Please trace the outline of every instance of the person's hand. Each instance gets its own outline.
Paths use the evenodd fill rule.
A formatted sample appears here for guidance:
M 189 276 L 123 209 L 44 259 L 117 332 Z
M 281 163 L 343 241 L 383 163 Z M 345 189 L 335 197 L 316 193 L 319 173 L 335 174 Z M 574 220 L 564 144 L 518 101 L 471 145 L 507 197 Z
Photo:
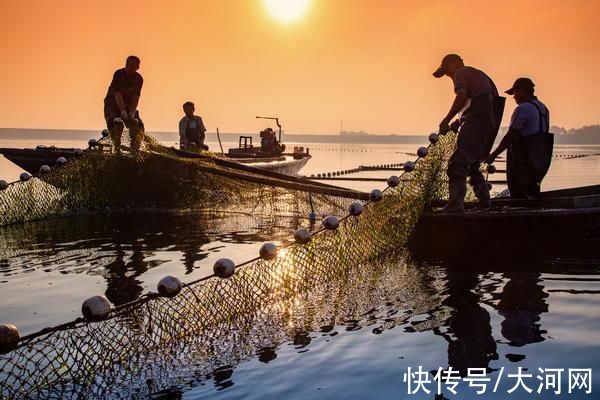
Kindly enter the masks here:
M 128 114 L 126 110 L 123 110 L 120 112 L 120 116 L 123 121 L 128 120 L 129 118 Z
M 497 156 L 498 155 L 493 152 L 486 158 L 484 162 L 489 165 L 493 163 L 497 157 Z
M 456 119 L 449 125 L 449 129 L 453 132 L 458 132 L 459 129 L 461 125 L 461 123 L 460 119 Z
M 439 127 L 439 133 L 440 135 L 444 135 L 448 133 L 450 131 L 449 120 L 446 118 L 445 118 L 440 122 Z

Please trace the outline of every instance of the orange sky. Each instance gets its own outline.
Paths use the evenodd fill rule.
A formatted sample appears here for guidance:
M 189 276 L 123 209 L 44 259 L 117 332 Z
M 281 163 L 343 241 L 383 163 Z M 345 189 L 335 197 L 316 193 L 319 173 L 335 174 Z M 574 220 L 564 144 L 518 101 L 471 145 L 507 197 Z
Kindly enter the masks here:
M 505 90 L 520 75 L 529 76 L 536 82 L 539 96 L 551 109 L 552 123 L 572 128 L 600 122 L 600 23 L 600 2 L 588 0 L 558 1 L 489 1 L 313 0 L 310 9 L 301 20 L 285 25 L 267 15 L 261 0 L 84 1 L 80 0 L 22 1 L 0 0 L 0 127 L 99 129 L 103 127 L 102 101 L 114 69 L 121 68 L 128 54 L 140 55 L 145 83 L 139 108 L 149 131 L 174 131 L 181 116 L 181 103 L 194 100 L 210 131 L 252 132 L 264 125 L 253 118 L 260 114 L 279 115 L 289 133 L 337 133 L 341 117 L 347 129 L 376 133 L 418 134 L 431 132 L 448 110 L 452 95 L 450 79 L 435 80 L 431 74 L 445 52 L 459 52 L 468 64 L 483 69 Z M 508 115 L 515 106 L 512 100 L 508 101 Z

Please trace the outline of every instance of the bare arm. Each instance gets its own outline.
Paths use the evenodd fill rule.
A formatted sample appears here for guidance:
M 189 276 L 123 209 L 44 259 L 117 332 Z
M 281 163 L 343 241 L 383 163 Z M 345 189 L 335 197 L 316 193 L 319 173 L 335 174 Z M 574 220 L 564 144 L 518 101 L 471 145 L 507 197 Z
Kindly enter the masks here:
M 450 129 L 449 124 L 450 120 L 464 107 L 468 99 L 468 97 L 466 89 L 460 89 L 455 91 L 456 96 L 448 113 L 446 117 L 440 122 L 439 127 L 439 133 L 443 135 L 447 133 Z
M 135 114 L 135 112 L 137 109 L 139 101 L 140 96 L 136 95 L 135 95 L 132 97 L 131 112 Z
M 126 110 L 123 98 L 121 93 L 116 91 L 114 95 L 116 103 L 121 113 L 126 112 Z
M 461 89 L 456 91 L 456 96 L 448 113 L 444 120 L 450 121 L 465 105 L 468 99 L 467 91 L 465 89 Z
M 510 128 L 507 133 L 506 133 L 497 147 L 490 155 L 486 161 L 489 164 L 493 162 L 499 155 L 507 149 L 512 141 L 516 136 L 520 134 L 520 130 L 514 129 L 515 128 Z

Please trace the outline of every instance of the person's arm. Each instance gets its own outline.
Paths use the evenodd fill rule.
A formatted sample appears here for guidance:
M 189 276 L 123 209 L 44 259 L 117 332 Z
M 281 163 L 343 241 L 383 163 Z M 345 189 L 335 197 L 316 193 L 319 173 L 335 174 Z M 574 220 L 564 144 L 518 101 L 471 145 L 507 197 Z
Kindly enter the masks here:
M 487 159 L 485 160 L 487 164 L 491 164 L 500 154 L 506 150 L 514 139 L 518 137 L 525 123 L 527 117 L 524 111 L 523 106 L 517 106 L 513 113 L 509 127 L 509 129 L 495 150 L 491 152 Z
M 182 118 L 179 123 L 179 127 L 180 145 L 180 149 L 184 149 L 188 147 L 188 144 L 186 134 L 186 127 L 185 118 Z
M 454 116 L 460 112 L 463 108 L 467 102 L 468 98 L 467 91 L 466 89 L 458 89 L 455 91 L 456 95 L 449 111 L 444 119 L 440 122 L 439 129 L 439 133 L 443 134 L 447 133 L 450 129 L 449 124 L 451 120 Z
M 136 88 L 136 94 L 132 97 L 132 101 L 130 113 L 129 117 L 132 119 L 134 118 L 136 113 L 139 102 L 140 97 L 141 95 L 141 91 L 143 84 L 143 78 L 140 76 L 138 84 Z
M 509 129 L 500 142 L 496 149 L 489 154 L 488 158 L 484 161 L 488 164 L 493 163 L 498 156 L 507 149 L 514 138 L 521 134 L 519 129 L 510 128 Z
M 198 124 L 200 135 L 200 145 L 203 146 L 205 141 L 206 135 L 205 133 L 207 130 L 203 122 L 203 119 L 200 117 L 198 117 Z

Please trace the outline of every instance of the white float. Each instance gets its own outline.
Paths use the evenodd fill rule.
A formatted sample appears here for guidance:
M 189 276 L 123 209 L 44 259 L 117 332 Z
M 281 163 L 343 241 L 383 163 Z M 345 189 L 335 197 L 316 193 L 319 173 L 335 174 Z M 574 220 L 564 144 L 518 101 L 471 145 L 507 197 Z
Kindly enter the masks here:
M 358 216 L 362 213 L 364 208 L 362 204 L 357 202 L 355 202 L 350 205 L 348 209 L 349 214 L 356 217 L 357 216 Z
M 264 243 L 261 247 L 259 251 L 260 257 L 266 260 L 270 260 L 275 258 L 277 255 L 278 250 L 276 245 L 272 243 Z
M 82 313 L 85 318 L 89 321 L 100 321 L 106 319 L 110 314 L 112 310 L 112 306 L 109 300 L 104 296 L 98 295 L 89 298 L 84 301 L 82 305 Z
M 164 297 L 174 297 L 181 292 L 182 288 L 182 283 L 176 276 L 167 275 L 160 280 L 157 285 L 157 289 L 159 294 Z
M 213 271 L 216 276 L 220 278 L 225 279 L 230 277 L 234 275 L 236 266 L 234 262 L 231 259 L 223 258 L 216 261 L 213 267 Z
M 303 228 L 298 228 L 294 233 L 294 238 L 297 244 L 306 244 L 310 242 L 311 238 L 311 234 L 307 229 Z

